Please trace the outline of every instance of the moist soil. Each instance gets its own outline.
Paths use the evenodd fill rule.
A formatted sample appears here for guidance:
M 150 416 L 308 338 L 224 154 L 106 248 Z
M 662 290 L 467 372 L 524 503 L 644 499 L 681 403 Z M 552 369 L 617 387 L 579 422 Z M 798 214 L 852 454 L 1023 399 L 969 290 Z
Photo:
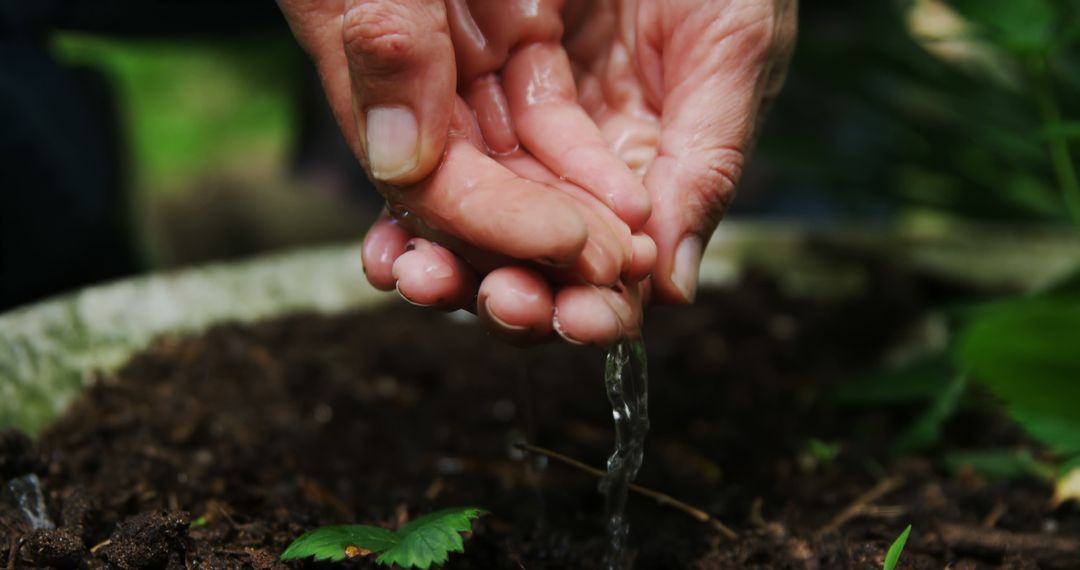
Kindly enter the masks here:
M 600 349 L 553 344 L 523 351 L 489 338 L 473 319 L 395 304 L 374 311 L 336 316 L 298 315 L 252 325 L 221 325 L 198 337 L 163 337 L 113 375 L 98 377 L 87 393 L 34 443 L 15 431 L 0 435 L 0 479 L 38 473 L 56 530 L 33 530 L 8 495 L 0 504 L 0 568 L 246 568 L 331 567 L 309 561 L 282 563 L 276 558 L 291 539 L 318 525 L 357 522 L 396 528 L 416 516 L 447 506 L 478 506 L 489 510 L 466 539 L 466 554 L 453 554 L 446 569 L 600 569 L 605 545 L 602 501 L 593 476 L 558 462 L 523 456 L 512 444 L 522 439 L 601 467 L 614 439 L 602 381 Z M 693 307 L 656 309 L 647 318 L 652 428 L 639 483 L 682 499 L 724 521 L 739 534 L 734 541 L 674 508 L 634 494 L 629 505 L 633 558 L 637 569 L 818 568 L 880 568 L 889 543 L 910 523 L 914 527 L 899 568 L 1079 568 L 1080 511 L 1073 506 L 1050 507 L 1051 486 L 1038 478 L 994 482 L 969 471 L 945 472 L 938 454 L 948 450 L 1025 445 L 1016 429 L 982 405 L 965 406 L 945 427 L 942 445 L 929 456 L 897 458 L 890 446 L 926 405 L 851 409 L 833 404 L 831 388 L 878 366 L 924 325 L 927 308 L 971 298 L 966 289 L 887 265 L 867 263 L 861 273 L 865 293 L 826 299 L 795 295 L 753 271 L 730 289 L 704 292 Z M 808 453 L 811 438 L 840 445 L 834 460 Z M 341 564 L 348 568 L 375 568 L 374 560 L 360 557 Z M 875 489 L 879 494 L 860 508 L 858 498 Z

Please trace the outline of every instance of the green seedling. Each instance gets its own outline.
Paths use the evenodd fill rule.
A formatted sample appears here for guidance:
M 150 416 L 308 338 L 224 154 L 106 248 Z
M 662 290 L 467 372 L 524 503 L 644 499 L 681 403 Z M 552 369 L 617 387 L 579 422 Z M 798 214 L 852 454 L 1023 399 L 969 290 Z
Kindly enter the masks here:
M 887 551 L 883 566 L 883 570 L 895 570 L 913 526 L 909 524 L 906 528 L 895 540 Z
M 481 509 L 472 507 L 461 507 L 442 510 L 417 518 L 396 531 L 369 525 L 335 525 L 318 528 L 308 532 L 293 541 L 281 556 L 281 560 L 293 560 L 311 557 L 315 559 L 336 561 L 367 556 L 377 556 L 376 561 L 383 565 L 396 565 L 403 568 L 414 568 L 427 569 L 433 564 L 443 565 L 448 559 L 451 552 L 465 552 L 461 533 L 471 532 L 471 521 L 487 512 Z
M 842 450 L 841 444 L 837 442 L 830 442 L 815 438 L 811 438 L 807 443 L 805 447 L 798 457 L 799 467 L 807 472 L 813 471 L 820 467 L 828 467 L 832 466 Z

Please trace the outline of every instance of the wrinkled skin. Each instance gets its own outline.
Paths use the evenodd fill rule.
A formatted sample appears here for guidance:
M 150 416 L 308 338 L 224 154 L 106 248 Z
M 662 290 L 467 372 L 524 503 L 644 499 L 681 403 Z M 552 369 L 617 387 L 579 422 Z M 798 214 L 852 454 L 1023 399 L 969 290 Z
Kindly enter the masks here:
M 346 138 L 388 202 L 388 212 L 369 230 L 364 247 L 365 270 L 374 287 L 396 290 L 412 303 L 444 309 L 474 309 L 493 332 L 515 343 L 537 342 L 556 332 L 573 343 L 606 344 L 637 329 L 643 300 L 682 304 L 693 300 L 701 252 L 731 198 L 762 110 L 778 92 L 795 37 L 796 0 L 618 0 L 570 1 L 536 0 L 278 0 L 296 36 L 316 62 L 332 108 Z

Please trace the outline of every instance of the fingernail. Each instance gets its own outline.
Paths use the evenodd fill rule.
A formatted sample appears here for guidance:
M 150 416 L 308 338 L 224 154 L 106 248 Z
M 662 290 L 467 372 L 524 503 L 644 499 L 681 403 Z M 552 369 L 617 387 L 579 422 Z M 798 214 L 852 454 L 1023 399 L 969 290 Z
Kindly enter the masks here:
M 566 334 L 561 325 L 558 316 L 558 312 L 556 308 L 552 318 L 552 325 L 557 334 L 566 341 L 573 345 L 584 346 L 586 343 L 573 338 Z
M 433 306 L 432 304 L 425 304 L 417 302 L 411 299 L 401 292 L 400 288 L 398 283 L 395 283 L 395 289 L 398 294 L 402 299 L 415 306 L 425 308 Z
M 695 235 L 687 235 L 679 244 L 676 250 L 673 271 L 671 277 L 673 283 L 680 291 L 688 302 L 692 302 L 695 298 L 698 281 L 699 269 L 703 248 L 703 244 L 701 238 Z
M 484 308 L 486 315 L 500 327 L 506 330 L 517 332 L 527 330 L 529 327 L 521 325 L 512 325 L 500 319 L 494 311 L 492 311 L 490 304 L 490 299 L 485 299 L 484 304 Z
M 366 134 L 368 161 L 374 178 L 384 181 L 391 180 L 413 169 L 418 164 L 418 126 L 416 118 L 408 108 L 403 106 L 375 106 L 366 111 Z

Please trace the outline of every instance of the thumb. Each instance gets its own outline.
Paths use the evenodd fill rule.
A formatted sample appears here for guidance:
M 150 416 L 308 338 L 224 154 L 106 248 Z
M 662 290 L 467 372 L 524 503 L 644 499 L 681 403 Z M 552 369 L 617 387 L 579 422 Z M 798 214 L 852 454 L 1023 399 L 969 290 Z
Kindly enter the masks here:
M 453 47 L 449 33 L 444 4 L 441 0 L 348 0 L 345 6 L 341 34 L 349 71 L 356 136 L 350 142 L 374 179 L 397 185 L 416 182 L 431 173 L 439 163 L 444 150 L 455 98 L 456 70 Z

